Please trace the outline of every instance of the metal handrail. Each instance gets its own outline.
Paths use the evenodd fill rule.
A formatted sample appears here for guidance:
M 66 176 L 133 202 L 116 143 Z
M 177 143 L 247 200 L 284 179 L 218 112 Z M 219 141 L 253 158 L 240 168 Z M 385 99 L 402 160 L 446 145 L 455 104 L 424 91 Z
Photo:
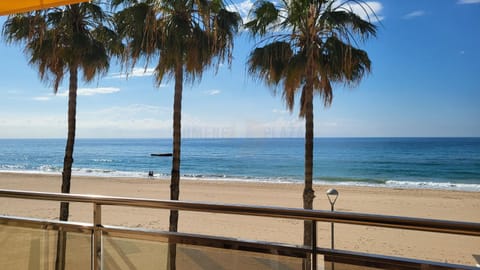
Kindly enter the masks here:
M 214 213 L 244 215 L 293 219 L 341 223 L 355 225 L 361 225 L 391 228 L 444 233 L 474 236 L 480 236 L 480 223 L 443 220 L 370 214 L 319 210 L 308 210 L 296 208 L 273 207 L 230 204 L 221 204 L 179 201 L 147 199 L 93 195 L 69 194 L 40 192 L 9 190 L 0 189 L 0 197 L 6 197 L 22 199 L 47 200 L 54 201 L 73 202 L 92 203 L 98 205 L 106 205 L 136 207 L 208 212 Z
M 307 246 L 250 240 L 198 234 L 165 231 L 153 229 L 141 228 L 132 228 L 107 225 L 103 225 L 98 229 L 102 232 L 102 236 L 107 236 L 132 239 L 171 243 L 212 247 L 235 250 L 279 255 L 300 258 L 304 258 L 313 251 Z M 0 225 L 36 229 L 86 234 L 92 235 L 95 231 L 94 224 L 90 223 L 74 222 L 69 222 L 54 220 L 8 216 L 0 216 Z

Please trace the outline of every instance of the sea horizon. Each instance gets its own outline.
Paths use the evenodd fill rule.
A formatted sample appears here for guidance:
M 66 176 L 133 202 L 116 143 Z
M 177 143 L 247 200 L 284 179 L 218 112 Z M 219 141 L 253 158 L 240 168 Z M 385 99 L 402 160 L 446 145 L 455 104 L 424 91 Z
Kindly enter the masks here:
M 480 139 L 480 136 L 315 136 L 314 139 L 404 139 L 448 139 L 464 139 L 462 138 L 471 139 Z M 207 140 L 214 139 L 304 139 L 304 136 L 280 137 L 265 136 L 263 137 L 224 137 L 220 136 L 216 137 L 204 137 L 200 136 L 198 137 L 182 137 L 182 139 L 203 139 Z M 79 140 L 84 140 L 93 139 L 97 140 L 122 139 L 130 139 L 134 140 L 149 139 L 162 139 L 160 140 L 172 139 L 172 137 L 78 137 L 78 136 L 74 139 Z M 0 136 L 0 140 L 66 140 L 66 137 L 9 137 L 1 138 Z
M 475 191 L 480 191 L 480 138 L 476 137 L 316 137 L 315 141 L 314 158 L 314 184 L 361 186 L 373 186 L 399 188 L 420 188 Z M 304 151 L 304 138 L 183 138 L 181 172 L 182 178 L 196 180 L 264 182 L 273 183 L 303 183 Z M 171 157 L 150 157 L 152 153 L 171 153 L 171 138 L 78 138 L 75 145 L 73 175 L 104 177 L 123 177 L 148 178 L 148 171 L 154 171 L 154 178 L 162 179 L 170 177 Z M 55 138 L 20 138 L 18 139 L 0 139 L 0 172 L 58 174 L 62 171 L 65 139 Z

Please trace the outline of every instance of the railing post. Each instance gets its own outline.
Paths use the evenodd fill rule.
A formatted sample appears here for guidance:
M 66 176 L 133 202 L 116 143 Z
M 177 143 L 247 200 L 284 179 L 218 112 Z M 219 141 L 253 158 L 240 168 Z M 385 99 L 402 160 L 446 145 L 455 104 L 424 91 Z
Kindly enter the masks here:
M 312 222 L 312 241 L 311 245 L 312 251 L 312 258 L 311 269 L 313 270 L 317 270 L 317 223 L 314 219 Z
M 101 228 L 102 224 L 101 219 L 101 205 L 94 202 L 93 207 L 93 220 L 94 228 L 92 244 L 93 245 L 92 250 L 92 270 L 101 270 L 102 266 L 102 232 Z

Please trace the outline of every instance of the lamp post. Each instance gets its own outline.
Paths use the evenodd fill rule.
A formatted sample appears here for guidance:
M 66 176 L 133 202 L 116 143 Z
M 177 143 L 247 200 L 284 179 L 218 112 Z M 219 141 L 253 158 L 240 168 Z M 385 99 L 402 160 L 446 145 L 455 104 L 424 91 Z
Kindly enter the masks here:
M 326 193 L 327 196 L 331 206 L 331 210 L 333 213 L 335 203 L 339 195 L 338 191 L 335 189 L 329 189 Z M 334 224 L 332 221 L 331 226 L 331 248 L 334 249 Z

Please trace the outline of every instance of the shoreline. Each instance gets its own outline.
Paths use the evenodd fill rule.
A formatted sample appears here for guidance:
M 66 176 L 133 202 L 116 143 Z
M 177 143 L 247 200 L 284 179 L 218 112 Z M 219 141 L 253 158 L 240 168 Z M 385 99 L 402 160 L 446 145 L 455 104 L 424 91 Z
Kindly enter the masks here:
M 330 206 L 325 194 L 326 190 L 333 187 L 339 191 L 340 195 L 334 208 L 338 211 L 464 221 L 480 222 L 480 195 L 476 192 L 441 190 L 323 185 L 314 185 L 315 194 L 314 209 L 330 210 Z M 480 238 L 360 226 L 335 224 L 336 248 L 380 254 L 471 265 L 475 265 L 474 255 L 479 255 Z M 182 179 L 180 185 L 180 200 L 217 203 L 302 208 L 302 198 L 303 184 L 188 180 Z M 228 215 L 197 213 L 180 211 L 179 231 L 255 240 L 301 244 L 303 225 L 302 221 Z M 144 178 L 110 178 L 77 176 L 73 175 L 71 193 L 158 199 L 169 199 L 169 181 Z M 110 225 L 168 230 L 168 210 L 111 207 L 105 206 L 104 223 Z M 0 189 L 10 189 L 51 192 L 60 192 L 61 175 L 5 173 L 0 173 Z M 58 219 L 58 203 L 0 198 L 0 214 L 50 219 Z M 70 220 L 91 223 L 93 217 L 91 205 L 87 204 L 72 203 Z M 330 240 L 330 223 L 318 223 L 319 245 L 327 246 Z
M 378 181 L 369 181 L 365 179 L 356 179 L 359 181 L 336 181 L 314 180 L 313 185 L 324 186 L 354 187 L 371 188 L 402 189 L 417 190 L 415 189 L 428 190 L 452 191 L 480 193 L 480 184 L 453 183 L 449 182 L 425 182 L 390 180 L 385 180 L 385 184 Z M 290 184 L 297 185 L 303 185 L 303 180 L 290 180 L 269 178 L 253 177 L 221 177 L 205 175 L 197 177 L 188 175 L 188 176 L 183 175 L 181 179 L 187 181 L 237 183 L 245 183 Z M 73 172 L 72 177 L 112 179 L 142 179 L 147 180 L 170 181 L 170 175 L 155 173 L 154 177 L 149 177 L 147 172 L 143 173 L 137 172 L 120 172 L 123 174 L 94 174 Z M 37 171 L 16 171 L 0 170 L 0 174 L 24 175 L 36 175 L 61 176 L 61 172 Z

